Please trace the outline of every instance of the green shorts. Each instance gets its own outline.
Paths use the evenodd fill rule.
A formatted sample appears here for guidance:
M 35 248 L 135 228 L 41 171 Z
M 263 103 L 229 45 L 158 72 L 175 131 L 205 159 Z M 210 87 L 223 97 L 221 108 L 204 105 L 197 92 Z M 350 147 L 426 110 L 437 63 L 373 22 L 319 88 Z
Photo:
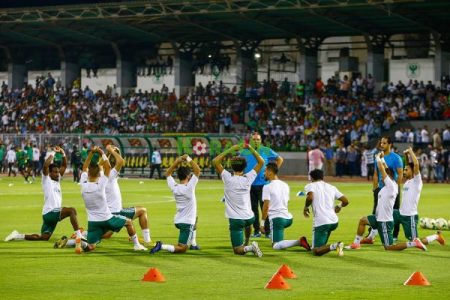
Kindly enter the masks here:
M 276 243 L 281 241 L 284 240 L 284 229 L 289 227 L 293 224 L 293 219 L 278 218 L 274 218 L 270 220 L 270 232 L 272 232 L 272 243 Z
M 417 226 L 419 219 L 418 215 L 408 216 L 404 216 L 400 214 L 399 210 L 395 209 L 394 209 L 393 213 L 394 219 L 394 225 L 401 224 L 406 238 L 410 241 L 411 241 L 418 237 L 418 231 Z
M 229 224 L 230 236 L 233 248 L 241 246 L 243 246 L 244 242 L 244 239 L 243 232 L 246 227 L 250 226 L 254 223 L 255 217 L 246 220 L 240 219 L 229 219 Z
M 87 242 L 90 244 L 95 244 L 100 242 L 104 234 L 109 231 L 119 232 L 125 224 L 128 219 L 124 217 L 119 215 L 113 217 L 106 221 L 88 221 L 88 229 Z
M 124 208 L 118 212 L 111 213 L 114 215 L 119 216 L 117 215 L 123 216 L 129 219 L 133 220 L 135 215 L 135 207 L 131 207 L 127 208 Z
M 175 227 L 179 229 L 179 236 L 178 243 L 180 244 L 187 245 L 191 238 L 194 230 L 195 225 L 194 224 L 178 223 L 174 225 L 176 226 Z
M 333 231 L 338 227 L 338 223 L 333 223 L 335 224 L 326 224 L 316 227 L 313 228 L 313 233 L 312 248 L 318 248 L 327 244 L 330 235 L 332 231 Z
M 381 222 L 377 221 L 375 215 L 369 215 L 367 217 L 371 227 L 374 229 L 377 229 L 382 243 L 384 246 L 388 246 L 393 245 L 393 235 L 394 221 Z
M 51 211 L 43 215 L 43 223 L 41 229 L 41 234 L 49 234 L 51 235 L 54 231 L 57 225 L 57 224 L 61 219 L 60 220 L 61 214 L 61 208 L 59 208 Z

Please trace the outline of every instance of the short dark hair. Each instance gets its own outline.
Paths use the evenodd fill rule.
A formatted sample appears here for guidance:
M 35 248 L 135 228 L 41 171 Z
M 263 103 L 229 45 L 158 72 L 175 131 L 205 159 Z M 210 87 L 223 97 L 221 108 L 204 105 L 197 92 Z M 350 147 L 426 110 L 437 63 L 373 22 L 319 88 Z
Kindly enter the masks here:
M 180 180 L 184 180 L 188 177 L 191 172 L 190 168 L 188 167 L 183 166 L 179 167 L 177 171 L 178 179 Z
M 388 144 L 393 145 L 393 144 L 392 140 L 390 136 L 382 136 L 381 140 L 382 139 L 386 139 Z
M 59 168 L 59 166 L 53 163 L 52 162 L 49 166 L 49 172 L 53 172 L 51 171 L 55 168 Z
M 89 166 L 88 173 L 91 176 L 98 176 L 99 172 L 100 172 L 100 168 L 98 164 L 96 162 L 92 162 L 92 160 Z
M 322 180 L 323 180 L 324 176 L 324 172 L 322 170 L 318 169 L 313 169 L 315 170 L 312 170 L 309 174 L 313 181 Z
M 278 165 L 274 162 L 269 162 L 266 167 L 266 168 L 272 172 L 276 175 L 278 174 Z
M 234 157 L 230 160 L 231 166 L 234 172 L 241 172 L 246 168 L 247 164 L 246 159 L 243 157 Z

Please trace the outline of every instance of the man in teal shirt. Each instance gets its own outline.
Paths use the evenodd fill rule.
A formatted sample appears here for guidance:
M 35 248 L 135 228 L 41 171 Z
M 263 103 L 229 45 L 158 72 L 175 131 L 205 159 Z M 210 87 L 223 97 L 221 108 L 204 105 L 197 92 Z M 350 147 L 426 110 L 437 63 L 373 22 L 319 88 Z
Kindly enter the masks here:
M 252 146 L 259 154 L 263 158 L 265 162 L 251 186 L 250 194 L 252 210 L 255 216 L 255 220 L 253 225 L 254 229 L 254 237 L 260 237 L 259 208 L 262 212 L 263 203 L 262 196 L 263 187 L 269 182 L 265 179 L 264 174 L 267 163 L 274 161 L 280 169 L 284 159 L 274 151 L 268 147 L 261 145 L 262 140 L 260 133 L 254 132 L 251 137 L 250 142 Z M 240 155 L 246 159 L 247 165 L 244 171 L 244 174 L 250 171 L 256 166 L 257 162 L 254 156 L 247 148 L 240 151 Z M 270 232 L 269 223 L 267 219 L 264 224 L 260 224 L 265 227 L 266 236 L 269 236 Z

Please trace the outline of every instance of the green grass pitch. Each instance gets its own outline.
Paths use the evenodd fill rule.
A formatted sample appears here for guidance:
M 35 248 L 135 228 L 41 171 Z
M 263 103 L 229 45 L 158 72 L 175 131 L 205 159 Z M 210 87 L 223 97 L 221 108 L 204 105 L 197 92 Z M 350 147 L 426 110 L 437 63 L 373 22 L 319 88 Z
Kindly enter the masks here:
M 0 294 L 2 299 L 263 299 L 377 299 L 389 297 L 393 299 L 444 299 L 450 297 L 450 258 L 449 245 L 441 246 L 436 242 L 430 245 L 427 253 L 414 248 L 398 252 L 385 252 L 377 239 L 376 244 L 366 246 L 358 251 L 346 251 L 344 257 L 338 257 L 333 251 L 322 257 L 314 257 L 299 247 L 281 251 L 272 250 L 269 240 L 264 238 L 256 239 L 265 255 L 260 259 L 252 255 L 238 256 L 232 253 L 228 230 L 228 223 L 224 216 L 224 204 L 220 202 L 223 192 L 223 183 L 217 180 L 201 180 L 197 187 L 198 211 L 199 221 L 197 239 L 202 251 L 191 251 L 183 255 L 176 255 L 163 251 L 151 256 L 146 252 L 134 252 L 124 229 L 110 240 L 103 241 L 93 253 L 77 255 L 70 249 L 53 249 L 53 242 L 61 236 L 71 234 L 72 230 L 68 219 L 59 224 L 50 242 L 31 242 L 21 241 L 3 242 L 3 238 L 14 229 L 24 233 L 40 232 L 43 195 L 39 180 L 32 184 L 24 184 L 22 179 L 13 179 L 3 177 L 0 181 Z M 178 232 L 173 224 L 175 203 L 165 181 L 133 179 L 122 179 L 120 183 L 125 206 L 144 205 L 148 210 L 153 241 L 160 240 L 166 243 L 177 243 Z M 372 210 L 371 186 L 367 183 L 336 183 L 337 187 L 349 198 L 350 205 L 342 210 L 338 229 L 331 235 L 330 242 L 343 241 L 347 244 L 353 240 L 359 218 Z M 449 185 L 424 185 L 419 210 L 421 217 L 443 218 L 450 219 Z M 290 181 L 291 193 L 290 211 L 294 214 L 294 224 L 284 232 L 287 239 L 296 239 L 305 234 L 310 241 L 312 219 L 305 219 L 301 213 L 305 198 L 295 196 L 296 192 L 303 189 L 306 182 Z M 64 206 L 74 206 L 78 211 L 79 222 L 86 227 L 87 221 L 79 186 L 71 182 L 70 178 L 65 178 L 62 184 Z M 282 264 L 288 264 L 299 278 L 287 280 L 292 290 L 265 290 L 264 286 Z M 415 271 L 421 271 L 433 285 L 428 287 L 403 286 L 403 282 Z M 150 267 L 157 267 L 167 279 L 165 283 L 141 282 L 142 277 Z M 420 236 L 431 235 L 434 231 L 420 229 Z M 443 233 L 450 242 L 450 230 Z M 138 235 L 142 237 L 141 230 L 137 228 Z

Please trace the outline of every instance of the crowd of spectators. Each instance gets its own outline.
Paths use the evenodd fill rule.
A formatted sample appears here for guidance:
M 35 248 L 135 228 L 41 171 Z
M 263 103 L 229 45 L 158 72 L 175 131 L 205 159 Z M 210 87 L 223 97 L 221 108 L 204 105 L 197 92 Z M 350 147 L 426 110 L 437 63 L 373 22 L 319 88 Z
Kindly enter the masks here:
M 279 150 L 304 150 L 308 147 L 322 146 L 328 143 L 335 149 L 341 145 L 366 144 L 369 140 L 378 137 L 401 120 L 421 119 L 428 120 L 450 118 L 449 94 L 450 82 L 444 91 L 429 83 L 411 81 L 405 86 L 400 80 L 396 86 L 391 82 L 375 93 L 375 79 L 369 75 L 366 79 L 359 76 L 352 80 L 346 76 L 341 80 L 333 77 L 324 82 L 320 79 L 292 84 L 286 79 L 279 84 L 273 80 L 249 85 L 245 88 L 227 87 L 221 82 L 209 82 L 205 87 L 200 83 L 186 95 L 177 95 L 163 84 L 161 90 L 137 91 L 124 96 L 118 96 L 115 85 L 95 92 L 86 85 L 83 89 L 79 80 L 75 81 L 71 89 L 66 89 L 49 74 L 37 78 L 35 88 L 30 84 L 19 90 L 10 90 L 4 83 L 1 88 L 0 103 L 0 126 L 3 133 L 99 133 L 103 134 L 126 133 L 201 132 L 229 132 L 244 133 L 254 131 L 261 132 L 266 143 Z M 398 141 L 411 141 L 427 143 L 425 129 L 418 128 L 414 131 L 401 128 L 394 134 Z
M 308 146 L 324 145 L 328 142 L 336 149 L 341 143 L 346 147 L 353 143 L 365 144 L 369 140 L 376 137 L 389 130 L 400 121 L 409 120 L 441 120 L 450 118 L 450 109 L 449 100 L 450 82 L 444 90 L 437 88 L 430 82 L 426 85 L 422 82 L 411 81 L 405 86 L 400 82 L 395 86 L 391 83 L 385 86 L 378 92 L 374 92 L 375 80 L 370 75 L 364 80 L 360 75 L 352 81 L 345 76 L 341 81 L 332 77 L 325 83 L 319 78 L 315 81 L 300 82 L 293 86 L 286 80 L 279 85 L 274 81 L 266 81 L 256 86 L 247 88 L 245 96 L 248 102 L 248 111 L 249 119 L 246 125 L 250 130 L 260 130 L 273 147 L 280 149 L 291 150 L 304 149 Z
M 231 90 L 220 83 L 210 82 L 204 88 L 200 83 L 196 88 L 186 95 L 178 97 L 163 84 L 161 90 L 141 91 L 133 92 L 126 96 L 118 96 L 115 85 L 95 92 L 87 86 L 82 90 L 79 79 L 75 81 L 72 89 L 65 89 L 53 81 L 49 84 L 50 73 L 48 78 L 40 78 L 35 87 L 28 85 L 20 90 L 9 90 L 7 86 L 3 83 L 0 98 L 0 127 L 3 133 L 100 133 L 104 134 L 125 133 L 197 132 L 218 132 L 221 124 L 229 133 L 232 124 L 240 123 L 243 119 L 244 103 L 235 90 Z

